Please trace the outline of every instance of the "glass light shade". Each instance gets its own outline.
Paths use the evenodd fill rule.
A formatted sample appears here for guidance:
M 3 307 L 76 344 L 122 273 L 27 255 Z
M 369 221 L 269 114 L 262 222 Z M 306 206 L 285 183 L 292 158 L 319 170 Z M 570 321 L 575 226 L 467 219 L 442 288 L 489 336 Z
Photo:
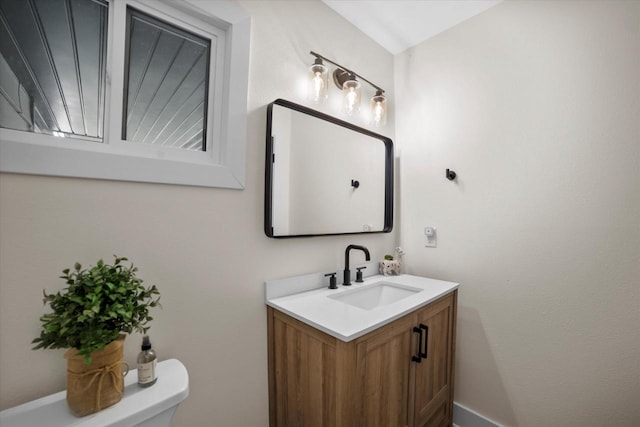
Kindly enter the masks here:
M 349 115 L 351 115 L 355 112 L 359 111 L 360 107 L 361 97 L 361 84 L 353 78 L 348 80 L 343 83 L 343 104 L 345 112 Z
M 375 95 L 372 97 L 370 105 L 371 107 L 371 117 L 372 123 L 376 126 L 382 126 L 386 125 L 387 113 L 387 102 L 385 97 L 381 91 L 377 91 Z
M 308 98 L 310 102 L 318 103 L 322 102 L 328 97 L 328 68 L 322 64 L 321 59 L 316 59 L 315 63 L 309 68 L 310 77 L 309 78 Z

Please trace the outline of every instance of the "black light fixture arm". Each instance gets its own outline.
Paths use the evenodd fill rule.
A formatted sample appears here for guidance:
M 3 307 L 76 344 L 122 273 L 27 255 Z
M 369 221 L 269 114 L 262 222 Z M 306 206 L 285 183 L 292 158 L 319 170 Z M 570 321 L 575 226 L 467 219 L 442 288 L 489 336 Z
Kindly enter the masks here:
M 350 74 L 355 76 L 366 82 L 373 87 L 382 94 L 386 91 L 373 83 L 362 76 L 344 66 L 333 61 L 317 53 L 310 51 L 310 54 L 318 58 L 328 62 L 345 71 Z

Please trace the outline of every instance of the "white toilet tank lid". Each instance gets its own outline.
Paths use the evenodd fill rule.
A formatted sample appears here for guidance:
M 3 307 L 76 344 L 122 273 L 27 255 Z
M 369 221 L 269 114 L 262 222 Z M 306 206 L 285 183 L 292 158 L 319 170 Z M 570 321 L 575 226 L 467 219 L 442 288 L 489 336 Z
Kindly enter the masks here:
M 189 382 L 187 370 L 181 362 L 175 359 L 170 359 L 158 363 L 156 369 L 158 380 L 152 387 L 142 388 L 137 385 L 137 370 L 131 370 L 125 378 L 125 392 L 121 401 L 116 404 L 97 413 L 80 418 L 73 416 L 69 411 L 66 401 L 66 391 L 59 392 L 0 412 L 0 426 L 7 427 L 116 427 L 133 426 L 170 408 L 177 405 L 187 397 L 189 392 Z

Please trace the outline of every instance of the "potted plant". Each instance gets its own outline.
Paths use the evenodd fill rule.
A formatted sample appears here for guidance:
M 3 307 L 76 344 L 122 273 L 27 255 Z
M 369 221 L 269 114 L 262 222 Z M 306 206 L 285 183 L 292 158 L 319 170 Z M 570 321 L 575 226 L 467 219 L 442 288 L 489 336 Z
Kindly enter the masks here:
M 56 294 L 48 294 L 44 291 L 44 304 L 49 303 L 53 312 L 45 314 L 40 318 L 42 325 L 41 335 L 33 340 L 34 348 L 69 349 L 65 354 L 67 361 L 67 402 L 72 413 L 77 416 L 84 416 L 101 410 L 118 402 L 124 394 L 123 365 L 127 367 L 123 360 L 124 333 L 138 332 L 146 333 L 153 318 L 149 315 L 149 309 L 158 305 L 160 294 L 155 285 L 145 288 L 141 279 L 136 276 L 137 268 L 131 263 L 128 267 L 122 263 L 128 258 L 116 256 L 112 266 L 100 260 L 92 267 L 85 269 L 77 262 L 73 270 L 64 268 L 62 277 L 68 286 Z
M 384 255 L 384 259 L 379 262 L 379 270 L 380 274 L 387 276 L 392 275 L 400 275 L 400 269 L 401 265 L 400 258 L 406 253 L 400 246 L 395 248 L 394 255 L 388 254 Z

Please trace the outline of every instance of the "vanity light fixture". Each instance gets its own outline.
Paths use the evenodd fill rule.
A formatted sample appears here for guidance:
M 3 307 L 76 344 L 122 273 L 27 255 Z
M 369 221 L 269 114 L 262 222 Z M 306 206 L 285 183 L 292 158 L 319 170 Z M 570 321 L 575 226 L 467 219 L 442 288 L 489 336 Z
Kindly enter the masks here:
M 311 75 L 310 82 L 309 99 L 313 102 L 318 103 L 327 98 L 327 86 L 326 82 L 327 68 L 323 63 L 323 61 L 333 64 L 336 68 L 332 74 L 334 83 L 343 92 L 343 106 L 344 110 L 348 115 L 352 115 L 356 112 L 360 110 L 361 96 L 361 84 L 359 80 L 366 82 L 375 89 L 375 94 L 371 99 L 370 105 L 371 111 L 371 121 L 374 126 L 383 126 L 386 124 L 387 104 L 384 90 L 355 72 L 311 50 L 310 54 L 316 58 L 310 68 Z

